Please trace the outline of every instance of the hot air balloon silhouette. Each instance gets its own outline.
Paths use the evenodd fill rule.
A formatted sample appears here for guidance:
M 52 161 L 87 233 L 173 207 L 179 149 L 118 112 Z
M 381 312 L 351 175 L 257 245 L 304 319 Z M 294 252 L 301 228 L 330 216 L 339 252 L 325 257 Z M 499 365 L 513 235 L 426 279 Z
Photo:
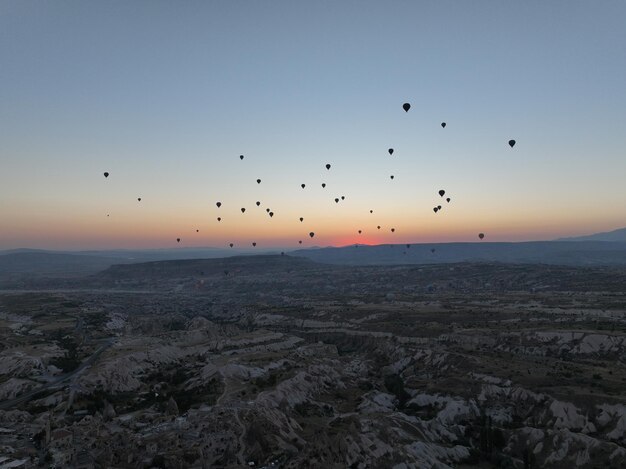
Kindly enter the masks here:
M 326 164 L 325 166 L 328 171 L 331 167 L 331 165 L 330 164 Z
M 312 239 L 313 238 L 315 234 L 314 232 L 310 232 L 309 235 Z
M 105 178 L 108 178 L 109 174 L 109 172 L 104 172 L 103 174 Z
M 216 204 L 217 207 L 220 208 L 222 204 L 222 203 L 218 201 Z
M 242 207 L 241 209 L 240 209 L 242 213 L 245 213 L 246 209 Z
M 484 239 L 485 235 L 484 233 L 479 233 L 478 236 L 481 240 Z
M 244 159 L 244 155 L 240 155 L 240 160 L 243 160 Z
M 442 122 L 441 125 L 442 128 L 445 128 L 446 127 L 446 123 L 444 122 Z
M 388 151 L 388 152 L 391 156 L 392 154 L 393 156 L 394 150 L 393 148 L 389 148 Z
M 402 106 L 406 113 L 407 112 L 408 112 L 411 107 L 412 106 L 408 103 L 404 103 L 403 106 Z
M 516 141 L 512 139 L 508 141 L 508 145 L 509 144 L 512 149 L 516 143 Z
M 181 239 L 181 238 L 178 238 L 176 239 L 179 244 Z

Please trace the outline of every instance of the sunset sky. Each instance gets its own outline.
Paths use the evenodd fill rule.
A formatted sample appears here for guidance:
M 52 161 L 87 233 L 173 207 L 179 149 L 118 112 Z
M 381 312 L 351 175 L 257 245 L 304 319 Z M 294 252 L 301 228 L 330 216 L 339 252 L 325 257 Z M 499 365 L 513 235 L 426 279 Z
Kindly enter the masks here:
M 489 241 L 541 240 L 626 227 L 626 1 L 473 1 L 169 1 L 43 2 L 7 0 L 0 2 L 0 249 L 23 247 L 59 249 L 133 248 L 247 245 L 291 247 L 359 243 L 478 241 L 477 232 L 485 232 Z M 448 204 L 436 193 L 441 188 L 453 200 Z M 407 114 L 401 107 L 405 101 L 413 106 Z M 440 214 L 431 208 L 443 204 Z

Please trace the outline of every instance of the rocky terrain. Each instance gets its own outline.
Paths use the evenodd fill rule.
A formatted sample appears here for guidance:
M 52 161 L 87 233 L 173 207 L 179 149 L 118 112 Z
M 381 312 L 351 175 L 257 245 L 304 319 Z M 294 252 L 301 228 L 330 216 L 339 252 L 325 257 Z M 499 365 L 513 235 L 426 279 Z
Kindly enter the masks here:
M 267 467 L 391 468 L 498 467 L 520 468 L 625 467 L 626 459 L 626 270 L 619 267 L 576 267 L 467 263 L 424 266 L 330 266 L 287 256 L 258 256 L 205 260 L 173 261 L 116 266 L 86 278 L 38 280 L 36 288 L 4 290 L 0 295 L 0 467 L 152 468 Z

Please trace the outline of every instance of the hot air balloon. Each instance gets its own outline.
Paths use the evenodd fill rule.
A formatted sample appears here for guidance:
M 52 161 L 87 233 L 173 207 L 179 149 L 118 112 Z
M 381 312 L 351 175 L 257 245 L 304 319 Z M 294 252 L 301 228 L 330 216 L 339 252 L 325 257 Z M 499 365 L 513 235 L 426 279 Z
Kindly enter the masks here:
M 244 155 L 240 155 L 240 160 L 243 160 L 244 159 Z
M 450 197 L 446 198 L 446 202 L 448 203 L 452 200 L 449 198 Z
M 222 204 L 221 202 L 217 202 L 216 205 L 219 209 L 220 208 Z
M 241 212 L 244 213 L 245 213 L 246 209 L 245 208 L 241 208 Z
M 391 231 L 392 233 L 395 232 L 395 228 L 391 228 Z
M 345 196 L 342 195 L 341 198 L 341 200 L 345 200 Z
M 299 218 L 300 222 L 303 222 L 304 218 L 302 217 Z
M 443 206 L 439 205 L 436 207 L 440 210 L 443 208 L 441 207 Z
M 268 213 L 272 210 L 270 208 L 266 208 L 266 212 Z
M 231 243 L 229 244 L 230 248 L 233 248 L 234 244 L 235 243 Z
M 509 144 L 512 149 L 516 143 L 516 141 L 512 139 L 508 141 L 508 145 Z
M 391 156 L 392 154 L 393 156 L 394 150 L 393 148 L 389 148 L 388 151 L 388 152 Z
M 340 199 L 338 198 L 336 198 L 334 199 L 336 203 L 338 203 Z
M 105 172 L 103 173 L 105 178 L 108 178 L 109 174 L 109 172 Z
M 310 232 L 309 235 L 312 239 L 313 238 L 315 234 L 314 232 Z
M 393 180 L 394 179 L 394 175 L 392 175 L 389 177 Z
M 439 190 L 439 192 L 438 192 L 441 197 L 443 197 L 444 193 L 445 195 L 445 190 Z
M 403 106 L 402 106 L 406 113 L 407 112 L 408 112 L 411 107 L 412 106 L 408 103 L 404 103 Z
M 178 239 L 177 237 L 177 241 L 179 244 L 181 239 L 179 237 Z
M 140 202 L 142 199 L 140 198 L 136 199 Z
M 299 244 L 302 244 L 302 242 L 303 241 L 299 240 Z
M 331 165 L 330 164 L 326 164 L 325 166 L 328 171 L 331 167 Z
M 378 224 L 377 229 L 380 230 L 381 228 L 380 224 L 379 226 Z
M 196 232 L 199 232 L 199 229 L 196 229 Z
M 442 122 L 441 125 L 442 128 L 445 128 L 446 127 L 446 123 L 444 122 Z
M 321 184 L 322 188 L 325 188 L 327 186 L 325 185 L 327 184 L 323 183 Z
M 362 232 L 362 230 L 358 230 L 358 233 L 361 234 Z
M 439 207 L 434 207 L 433 209 L 435 213 L 437 213 L 439 209 L 437 208 Z
M 256 247 L 256 244 L 258 243 L 254 242 L 252 243 L 253 247 Z
M 256 181 L 259 185 L 261 183 L 261 179 L 257 179 Z
M 257 201 L 256 204 L 258 206 L 260 206 L 261 202 L 259 201 Z
M 485 234 L 483 233 L 479 233 L 478 237 L 482 240 L 485 236 Z
M 301 188 L 304 189 L 305 188 L 305 184 L 301 184 Z
M 373 212 L 373 210 L 370 210 L 371 215 Z
M 270 211 L 269 214 L 270 217 L 273 217 L 274 216 L 274 212 Z
M 221 222 L 221 217 L 218 217 L 217 220 L 219 222 Z

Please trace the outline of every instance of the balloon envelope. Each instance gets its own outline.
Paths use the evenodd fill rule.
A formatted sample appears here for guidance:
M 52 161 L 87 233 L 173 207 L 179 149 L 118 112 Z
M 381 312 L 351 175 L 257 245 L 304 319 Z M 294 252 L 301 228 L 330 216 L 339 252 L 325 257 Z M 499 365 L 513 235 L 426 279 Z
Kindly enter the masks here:
M 412 106 L 408 103 L 404 103 L 403 106 L 402 106 L 406 113 L 407 112 L 408 112 L 411 107 Z
M 509 144 L 511 148 L 515 146 L 514 145 L 516 144 L 516 141 L 514 140 L 509 140 L 508 144 Z
M 109 174 L 108 172 L 105 172 L 103 173 L 105 178 L 108 178 Z

